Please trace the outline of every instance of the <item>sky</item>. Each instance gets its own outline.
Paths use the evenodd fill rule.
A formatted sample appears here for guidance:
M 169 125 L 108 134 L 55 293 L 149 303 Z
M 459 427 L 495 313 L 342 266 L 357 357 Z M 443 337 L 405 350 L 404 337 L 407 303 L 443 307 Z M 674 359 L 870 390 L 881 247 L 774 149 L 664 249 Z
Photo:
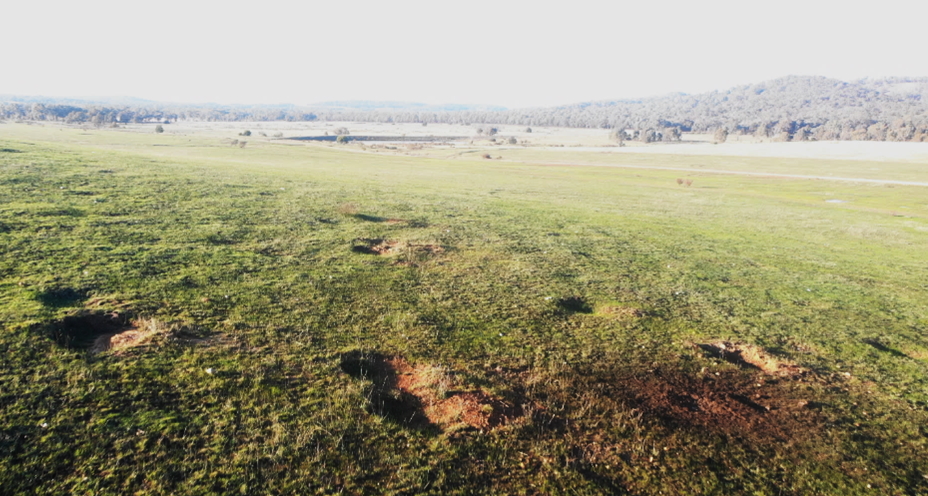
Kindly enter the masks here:
M 673 92 L 700 93 L 792 75 L 818 75 L 846 80 L 891 76 L 928 77 L 923 24 L 928 17 L 928 3 L 923 0 L 864 2 L 823 0 L 731 1 L 705 0 L 528 2 L 524 1 L 417 1 L 393 0 L 236 2 L 187 0 L 107 1 L 102 0 L 56 1 L 7 1 L 0 11 L 0 94 L 76 97 L 125 96 L 175 103 L 304 104 L 336 100 L 365 100 L 502 105 L 511 108 L 558 105 L 588 101 L 656 96 Z

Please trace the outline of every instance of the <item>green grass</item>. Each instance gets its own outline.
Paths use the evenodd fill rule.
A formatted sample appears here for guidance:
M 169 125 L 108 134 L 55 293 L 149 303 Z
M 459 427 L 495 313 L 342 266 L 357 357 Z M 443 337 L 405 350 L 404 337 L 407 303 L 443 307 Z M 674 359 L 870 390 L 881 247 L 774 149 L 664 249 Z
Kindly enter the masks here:
M 872 488 L 891 495 L 928 493 L 928 209 L 926 188 L 699 174 L 690 189 L 676 185 L 676 172 L 383 156 L 320 146 L 292 146 L 253 141 L 243 150 L 201 137 L 70 130 L 5 124 L 0 129 L 0 156 L 0 492 L 7 494 L 287 494 L 291 493 L 686 494 L 852 494 Z M 488 433 L 445 434 L 435 429 L 415 429 L 368 412 L 369 384 L 341 371 L 340 355 L 354 350 L 404 356 L 412 362 L 446 365 L 462 380 L 534 410 L 525 420 Z M 815 406 L 790 413 L 692 424 L 649 407 L 640 394 L 654 376 L 676 383 L 758 384 L 784 402 L 814 402 Z M 49 324 L 92 305 L 159 319 L 172 328 L 148 346 L 96 355 L 60 346 L 46 334 Z M 773 379 L 706 357 L 692 344 L 722 338 L 755 344 L 812 372 L 801 379 Z M 441 245 L 445 251 L 380 257 L 352 252 L 359 237 Z M 591 306 L 622 305 L 641 309 L 640 319 L 564 310 L 557 301 L 576 296 Z M 739 159 L 696 157 L 709 168 L 736 167 Z M 658 166 L 682 158 L 634 157 Z M 842 176 L 870 166 L 842 162 Z M 390 224 L 377 217 L 413 221 Z

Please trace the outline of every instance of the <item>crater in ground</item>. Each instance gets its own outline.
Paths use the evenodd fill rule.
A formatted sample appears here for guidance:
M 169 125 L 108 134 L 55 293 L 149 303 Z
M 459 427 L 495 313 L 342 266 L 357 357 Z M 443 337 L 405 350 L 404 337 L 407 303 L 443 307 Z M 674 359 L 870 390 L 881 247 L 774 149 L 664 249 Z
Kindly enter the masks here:
M 48 324 L 47 331 L 54 341 L 64 347 L 77 350 L 85 350 L 95 354 L 110 350 L 119 350 L 145 344 L 156 334 L 162 331 L 161 323 L 153 319 L 132 319 L 127 311 L 83 311 Z
M 450 369 L 428 364 L 412 365 L 401 357 L 388 357 L 378 354 L 370 354 L 354 351 L 341 356 L 342 370 L 356 378 L 367 380 L 372 383 L 369 399 L 369 409 L 375 413 L 408 426 L 421 428 L 435 426 L 447 432 L 466 430 L 488 431 L 515 421 L 523 415 L 521 407 L 482 390 L 462 383 Z

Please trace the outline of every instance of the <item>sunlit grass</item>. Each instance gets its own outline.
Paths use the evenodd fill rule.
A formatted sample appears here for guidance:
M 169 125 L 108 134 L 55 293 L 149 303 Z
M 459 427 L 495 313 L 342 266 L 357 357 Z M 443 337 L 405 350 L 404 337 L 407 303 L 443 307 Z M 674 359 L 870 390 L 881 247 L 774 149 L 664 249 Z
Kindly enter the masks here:
M 925 492 L 928 319 L 928 228 L 925 188 L 697 174 L 691 187 L 678 186 L 676 172 L 383 156 L 320 146 L 296 146 L 257 142 L 236 149 L 211 138 L 3 125 L 0 160 L 0 345 L 5 357 L 0 366 L 0 485 L 5 493 L 372 493 L 752 493 L 858 493 L 869 484 L 891 494 Z M 796 436 L 778 440 L 670 422 L 622 395 L 629 378 L 661 373 L 693 379 L 713 374 L 748 381 L 752 372 L 704 356 L 692 343 L 718 339 L 750 343 L 810 371 L 810 376 L 768 384 L 787 398 L 818 405 L 795 418 Z M 525 405 L 529 419 L 492 432 L 455 435 L 409 428 L 368 412 L 369 386 L 339 369 L 340 354 L 354 350 L 398 354 Z M 58 345 L 46 331 L 69 314 L 121 309 L 168 328 L 145 346 L 96 355 Z M 434 245 L 442 250 L 400 250 L 385 257 L 351 251 L 359 239 L 389 239 L 399 246 Z M 725 158 L 699 157 L 717 169 L 730 165 Z M 638 159 L 663 164 L 663 156 Z

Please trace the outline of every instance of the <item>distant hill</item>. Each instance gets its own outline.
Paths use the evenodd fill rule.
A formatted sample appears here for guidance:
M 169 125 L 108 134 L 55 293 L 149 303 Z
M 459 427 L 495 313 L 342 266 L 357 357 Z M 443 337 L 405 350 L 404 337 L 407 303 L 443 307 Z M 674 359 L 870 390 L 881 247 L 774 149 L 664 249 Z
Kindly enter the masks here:
M 292 105 L 197 105 L 157 103 L 134 99 L 118 102 L 88 102 L 77 99 L 41 99 L 37 97 L 0 97 L 0 118 L 8 119 L 89 122 L 100 125 L 124 122 L 153 122 L 185 120 L 222 121 L 252 120 L 257 121 L 353 121 L 415 123 L 492 124 L 527 126 L 555 126 L 634 130 L 632 135 L 658 139 L 678 139 L 681 132 L 713 132 L 724 129 L 731 133 L 748 134 L 779 140 L 865 140 L 928 141 L 928 78 L 901 78 L 867 79 L 849 82 L 814 76 L 790 76 L 760 83 L 693 95 L 679 93 L 651 98 L 588 102 L 562 106 L 518 109 L 476 105 L 434 105 L 408 102 L 334 101 L 299 107 Z

